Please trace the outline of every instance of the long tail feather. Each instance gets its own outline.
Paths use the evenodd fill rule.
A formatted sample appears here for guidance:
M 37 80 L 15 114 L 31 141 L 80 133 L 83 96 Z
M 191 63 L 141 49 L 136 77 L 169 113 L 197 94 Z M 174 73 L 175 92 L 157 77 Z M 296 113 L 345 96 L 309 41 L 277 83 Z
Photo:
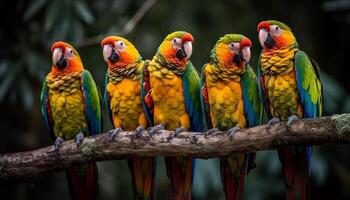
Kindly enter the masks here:
M 132 182 L 134 193 L 134 198 L 137 200 L 150 200 L 154 199 L 154 188 L 155 190 L 154 184 L 156 168 L 156 157 L 133 157 L 128 159 L 128 163 L 130 171 L 132 175 Z
M 245 178 L 247 173 L 248 165 L 248 156 L 243 154 L 233 154 L 228 157 L 222 158 L 220 159 L 221 179 L 223 186 L 225 195 L 227 200 L 239 200 L 243 199 L 244 187 Z
M 98 172 L 97 168 L 96 163 L 92 162 L 89 162 L 89 163 L 85 165 L 73 166 L 69 167 L 66 172 L 68 180 L 69 188 L 71 199 L 76 200 L 93 200 L 97 199 L 98 193 Z
M 279 154 L 283 169 L 285 179 L 287 200 L 301 199 L 302 200 L 309 199 L 309 195 L 310 167 L 310 161 L 311 157 L 312 147 L 287 147 L 279 150 Z
M 194 174 L 195 163 L 195 159 L 182 157 L 165 157 L 168 178 L 170 179 L 171 183 L 171 193 L 170 195 L 171 199 L 182 200 L 190 200 L 191 198 L 192 186 Z

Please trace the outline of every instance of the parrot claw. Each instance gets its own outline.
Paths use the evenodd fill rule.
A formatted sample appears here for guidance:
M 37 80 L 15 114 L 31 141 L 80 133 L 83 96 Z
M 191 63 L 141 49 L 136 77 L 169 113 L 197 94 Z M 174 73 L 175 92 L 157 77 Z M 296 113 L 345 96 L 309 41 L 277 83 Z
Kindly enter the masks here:
M 240 130 L 240 128 L 237 124 L 237 126 L 235 126 L 231 128 L 227 131 L 227 134 L 230 138 L 231 141 L 236 132 Z
M 58 150 L 61 145 L 64 141 L 64 139 L 60 137 L 57 137 L 54 142 L 54 147 L 56 151 Z
M 113 142 L 116 136 L 117 137 L 120 132 L 123 132 L 123 129 L 119 127 L 113 130 L 108 131 L 107 135 L 109 139 L 110 138 Z
M 164 126 L 162 124 L 158 124 L 158 125 L 151 127 L 148 128 L 148 131 L 151 137 L 153 137 L 151 136 L 157 133 L 159 132 L 157 131 L 164 130 Z
M 187 129 L 183 127 L 178 127 L 180 128 L 176 128 L 174 131 L 174 137 L 176 137 L 182 132 L 186 131 Z
M 275 124 L 279 123 L 280 121 L 280 119 L 276 117 L 272 117 L 274 118 L 270 119 L 266 127 L 266 131 L 269 132 L 269 129 Z
M 80 146 L 78 145 L 81 145 L 83 141 L 84 137 L 84 133 L 82 132 L 80 132 L 76 135 L 75 140 L 75 141 L 78 147 Z
M 131 136 L 131 141 L 133 142 L 136 138 L 140 138 L 142 134 L 143 129 L 144 130 L 143 126 L 139 125 L 134 131 L 134 135 Z
M 218 131 L 221 131 L 217 128 L 213 128 L 208 130 L 204 133 L 205 138 L 209 137 L 207 136 L 212 136 L 213 134 L 214 133 Z
M 289 128 L 290 130 L 291 125 L 294 121 L 298 119 L 299 118 L 295 115 L 292 115 L 288 117 L 286 126 L 288 130 Z

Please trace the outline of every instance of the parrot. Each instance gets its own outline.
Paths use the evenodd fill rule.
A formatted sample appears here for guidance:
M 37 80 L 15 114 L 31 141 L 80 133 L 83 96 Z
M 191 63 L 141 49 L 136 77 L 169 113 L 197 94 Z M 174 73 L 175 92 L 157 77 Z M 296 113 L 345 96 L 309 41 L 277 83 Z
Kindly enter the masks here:
M 207 136 L 212 134 L 216 131 L 227 131 L 230 137 L 241 128 L 252 127 L 261 124 L 263 112 L 263 106 L 260 100 L 259 93 L 258 80 L 253 70 L 248 63 L 250 59 L 251 55 L 250 49 L 252 45 L 251 41 L 246 37 L 240 34 L 227 34 L 218 39 L 210 54 L 210 62 L 204 65 L 202 69 L 201 90 L 201 100 L 203 113 L 208 129 L 206 133 Z M 220 157 L 220 163 L 221 179 L 225 196 L 227 200 L 239 200 L 243 198 L 245 177 L 249 170 L 254 168 L 255 153 L 249 153 L 245 154 L 232 154 L 226 157 Z
M 287 121 L 287 128 L 290 128 L 292 122 L 299 118 L 312 118 L 322 116 L 322 102 L 323 104 L 322 85 L 319 69 L 317 63 L 309 57 L 306 53 L 299 49 L 298 43 L 291 29 L 285 24 L 279 21 L 273 20 L 267 20 L 259 23 L 257 27 L 259 41 L 262 48 L 259 60 L 258 77 L 260 84 L 259 90 L 269 121 L 267 127 L 267 131 L 274 124 L 283 121 Z M 309 199 L 310 170 L 312 153 L 312 146 L 293 146 L 291 147 L 283 147 L 278 150 L 284 176 L 286 189 L 286 199 Z
M 109 36 L 102 40 L 101 45 L 103 49 L 103 57 L 108 66 L 105 81 L 105 86 L 104 99 L 107 106 L 110 118 L 115 129 L 109 133 L 113 139 L 120 131 L 136 131 L 133 139 L 138 137 L 149 125 L 141 101 L 141 80 L 142 70 L 144 63 L 138 51 L 133 44 L 124 38 L 115 36 Z M 149 200 L 154 199 L 154 185 L 156 165 L 156 157 L 133 157 L 128 159 L 128 163 L 132 176 L 132 182 L 134 194 L 134 198 L 140 200 Z
M 150 135 L 152 135 L 163 129 L 174 130 L 174 138 L 184 131 L 193 131 L 200 132 L 203 128 L 203 120 L 200 99 L 200 78 L 198 73 L 189 59 L 192 54 L 192 46 L 194 39 L 190 33 L 183 31 L 176 31 L 167 35 L 160 45 L 155 55 L 151 60 L 146 62 L 143 69 L 142 82 L 142 89 L 141 93 L 144 106 L 146 110 L 146 117 L 153 122 L 154 126 L 149 128 Z M 183 199 L 190 200 L 194 175 L 195 161 L 192 157 L 165 157 L 165 161 L 167 170 L 167 175 L 171 182 L 169 195 L 170 199 L 183 200 Z
M 46 77 L 44 81 L 41 93 L 42 115 L 50 136 L 54 143 L 56 151 L 62 142 L 69 139 L 74 139 L 79 146 L 82 142 L 85 135 L 89 136 L 101 133 L 102 129 L 102 118 L 100 96 L 98 88 L 92 76 L 89 71 L 84 69 L 83 64 L 78 53 L 70 44 L 60 41 L 53 43 L 51 48 L 52 58 L 52 64 L 51 71 Z M 90 200 L 97 199 L 98 195 L 98 170 L 96 164 L 91 161 L 86 164 L 70 166 L 66 171 L 71 199 L 78 200 Z

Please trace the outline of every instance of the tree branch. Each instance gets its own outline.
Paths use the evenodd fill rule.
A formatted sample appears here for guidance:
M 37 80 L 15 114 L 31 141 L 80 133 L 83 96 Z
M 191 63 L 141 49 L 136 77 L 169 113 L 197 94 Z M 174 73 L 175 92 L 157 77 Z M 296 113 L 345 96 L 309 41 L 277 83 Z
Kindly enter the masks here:
M 129 20 L 125 25 L 122 31 L 117 33 L 114 33 L 102 34 L 88 38 L 84 39 L 76 44 L 75 47 L 79 48 L 83 48 L 83 47 L 95 45 L 100 43 L 103 38 L 109 35 L 111 35 L 124 36 L 129 34 L 144 16 L 152 7 L 157 1 L 158 0 L 146 0 L 139 9 Z
M 73 140 L 64 142 L 58 151 L 54 150 L 53 145 L 32 151 L 4 154 L 0 155 L 0 179 L 4 180 L 29 178 L 54 171 L 62 170 L 74 164 L 82 164 L 92 160 L 96 161 L 122 159 L 132 155 L 135 156 L 191 156 L 201 158 L 207 158 L 224 156 L 234 152 L 244 152 L 274 149 L 284 146 L 293 145 L 317 145 L 335 143 L 350 143 L 350 113 L 348 114 L 336 115 L 313 119 L 306 119 L 298 120 L 292 124 L 289 130 L 286 128 L 285 123 L 280 123 L 273 126 L 267 131 L 265 125 L 240 130 L 231 138 L 224 132 L 217 132 L 206 138 L 203 134 L 194 132 L 184 132 L 173 138 L 173 131 L 162 131 L 151 138 L 145 130 L 139 138 L 132 140 L 132 132 L 122 132 L 112 141 L 107 138 L 106 134 L 101 134 L 94 137 L 85 138 L 79 149 Z

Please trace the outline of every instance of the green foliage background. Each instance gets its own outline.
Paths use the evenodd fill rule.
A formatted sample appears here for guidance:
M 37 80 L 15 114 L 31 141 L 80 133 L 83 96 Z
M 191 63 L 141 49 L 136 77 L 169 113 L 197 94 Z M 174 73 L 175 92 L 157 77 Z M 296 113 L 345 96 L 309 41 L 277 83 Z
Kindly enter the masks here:
M 99 41 L 92 45 L 82 45 L 89 38 L 97 35 L 121 32 L 126 23 L 145 1 L 139 0 L 122 1 L 64 0 L 14 0 L 0 2 L 1 23 L 0 28 L 0 153 L 29 150 L 52 144 L 41 119 L 39 98 L 41 83 L 45 76 L 50 70 L 50 46 L 55 41 L 62 40 L 76 45 L 87 69 L 91 71 L 101 88 L 103 88 L 103 80 L 106 69 Z M 183 1 L 159 0 L 127 37 L 137 47 L 144 58 L 151 58 L 167 33 L 177 30 L 185 30 L 193 33 L 195 40 L 193 63 L 198 69 L 209 60 L 209 53 L 218 38 L 226 33 L 241 33 L 249 37 L 253 43 L 251 66 L 255 67 L 260 50 L 257 36 L 256 27 L 261 20 L 276 19 L 286 22 L 293 29 L 301 48 L 318 62 L 322 71 L 322 78 L 324 85 L 325 115 L 336 113 L 350 112 L 350 86 L 347 71 L 347 63 L 350 29 L 349 25 L 350 3 L 346 1 L 295 1 L 291 2 L 274 0 L 269 1 L 235 0 L 212 1 L 208 0 L 197 1 L 193 0 Z M 312 167 L 312 199 L 350 199 L 349 145 L 328 145 L 315 148 Z M 284 199 L 284 185 L 276 151 L 258 152 L 257 161 L 257 169 L 250 173 L 246 182 L 245 199 Z M 68 194 L 64 172 L 58 172 L 21 183 L 13 182 L 0 182 L 0 199 L 68 199 Z M 125 160 L 100 162 L 100 199 L 132 199 L 130 177 Z M 194 185 L 193 199 L 224 199 L 219 174 L 218 159 L 198 160 Z M 157 199 L 165 199 L 168 183 L 162 158 L 158 158 L 157 183 Z M 110 121 L 105 117 L 105 131 L 111 128 Z

